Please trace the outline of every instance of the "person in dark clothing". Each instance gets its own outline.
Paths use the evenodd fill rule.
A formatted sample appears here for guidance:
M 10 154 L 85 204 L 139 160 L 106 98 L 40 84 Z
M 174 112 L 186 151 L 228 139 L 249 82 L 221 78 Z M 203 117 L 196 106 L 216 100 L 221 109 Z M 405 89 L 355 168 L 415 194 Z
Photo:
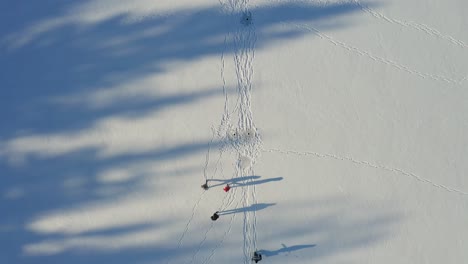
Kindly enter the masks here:
M 212 222 L 213 221 L 216 221 L 219 217 L 218 212 L 220 211 L 216 211 L 211 217 Z
M 206 180 L 205 184 L 201 185 L 201 186 L 204 190 L 208 190 L 209 186 L 208 188 L 208 180 Z
M 262 255 L 255 251 L 252 258 L 252 261 L 256 261 L 254 262 L 256 263 L 261 260 L 262 260 Z

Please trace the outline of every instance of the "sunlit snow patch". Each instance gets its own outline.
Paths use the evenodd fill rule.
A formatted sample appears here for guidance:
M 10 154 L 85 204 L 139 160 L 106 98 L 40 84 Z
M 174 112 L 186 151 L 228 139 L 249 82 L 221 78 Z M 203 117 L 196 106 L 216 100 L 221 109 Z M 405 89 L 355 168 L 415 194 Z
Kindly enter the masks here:
M 246 169 L 250 167 L 251 167 L 252 163 L 252 162 L 251 158 L 242 155 L 239 160 L 239 165 L 241 169 Z

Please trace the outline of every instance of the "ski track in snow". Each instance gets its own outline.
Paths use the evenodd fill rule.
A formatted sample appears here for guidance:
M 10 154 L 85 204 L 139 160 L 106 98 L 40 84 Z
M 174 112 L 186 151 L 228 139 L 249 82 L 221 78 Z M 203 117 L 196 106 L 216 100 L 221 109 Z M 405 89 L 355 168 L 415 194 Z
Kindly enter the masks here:
M 203 264 L 209 263 L 214 255 L 215 255 L 216 250 L 223 244 L 225 239 L 232 229 L 232 224 L 236 216 L 236 214 L 232 214 L 228 226 L 228 228 L 223 235 L 221 239 L 218 243 L 212 250 L 208 256 L 202 263 Z M 234 207 L 235 208 L 237 208 L 239 201 L 238 201 Z
M 249 231 L 247 225 L 248 227 L 248 216 L 247 212 L 244 212 L 243 215 L 243 235 L 244 239 L 243 243 L 243 247 L 244 263 L 247 263 L 249 256 L 248 257 L 249 244 L 250 244 L 248 240 L 249 239 L 248 232 Z M 247 196 L 248 194 L 245 187 L 243 188 L 242 189 L 242 205 L 244 208 L 247 207 Z
M 225 92 L 225 104 L 224 113 L 218 131 L 218 135 L 226 140 L 229 149 L 236 153 L 237 159 L 234 178 L 243 177 L 249 175 L 254 175 L 253 165 L 255 164 L 257 157 L 260 153 L 259 149 L 261 142 L 259 135 L 253 121 L 253 116 L 251 108 L 251 95 L 252 85 L 254 49 L 256 38 L 255 29 L 250 20 L 251 14 L 248 8 L 248 0 L 227 0 L 226 2 L 220 1 L 225 12 L 231 15 L 239 16 L 239 24 L 232 34 L 226 36 L 232 38 L 234 49 L 234 61 L 235 73 L 237 77 L 237 101 L 231 113 L 229 110 L 229 101 Z M 250 211 L 243 211 L 243 217 L 244 226 L 243 230 L 244 244 L 243 248 L 244 256 L 244 263 L 250 263 L 250 255 L 256 248 L 256 231 L 255 226 L 251 223 L 256 223 L 255 214 Z M 244 208 L 251 207 L 256 200 L 251 198 L 255 196 L 255 189 L 246 184 L 241 187 L 242 193 L 241 203 Z M 221 57 L 221 74 L 224 92 L 226 83 L 224 74 L 225 60 L 224 52 Z M 205 261 L 209 261 L 224 240 L 225 236 L 221 240 Z M 231 224 L 225 234 L 230 233 Z M 233 125 L 237 120 L 237 126 Z
M 210 142 L 206 157 L 203 173 L 204 179 L 208 181 L 207 170 L 209 163 L 211 146 L 216 134 L 222 143 L 219 149 L 220 153 L 211 179 L 218 173 L 218 166 L 224 179 L 223 167 L 220 161 L 225 151 L 236 153 L 237 158 L 233 178 L 243 177 L 254 174 L 253 166 L 260 151 L 261 140 L 253 121 L 253 117 L 251 109 L 251 96 L 253 69 L 254 48 L 256 40 L 256 35 L 253 26 L 248 20 L 248 24 L 244 24 L 239 19 L 240 25 L 233 33 L 228 33 L 224 41 L 226 47 L 228 38 L 232 38 L 235 47 L 234 58 L 235 71 L 237 78 L 237 100 L 232 110 L 230 110 L 229 101 L 226 89 L 225 68 L 225 51 L 221 55 L 221 71 L 222 87 L 225 99 L 224 112 L 218 129 L 213 129 L 213 136 Z M 250 255 L 256 248 L 256 212 L 244 211 L 244 226 L 243 230 L 244 242 L 244 264 L 250 263 Z M 230 15 L 250 15 L 247 0 L 228 0 L 224 2 L 220 0 L 223 11 Z M 234 206 L 236 209 L 239 203 L 245 208 L 256 203 L 255 187 L 244 183 L 241 187 L 242 197 Z M 219 241 L 202 263 L 209 263 L 219 247 L 220 247 L 231 230 L 236 213 L 231 216 L 227 229 Z M 205 232 L 195 252 L 187 263 L 194 263 L 208 237 L 209 232 L 213 229 L 213 222 Z M 225 196 L 220 206 L 220 211 L 230 208 L 236 199 L 237 188 Z M 203 192 L 192 209 L 192 213 L 178 242 L 178 249 L 180 247 L 204 193 Z M 246 162 L 250 162 L 248 169 L 244 167 Z M 237 127 L 232 123 L 237 119 Z M 253 181 L 253 179 L 248 179 L 243 182 Z
M 311 155 L 321 158 L 329 158 L 342 161 L 346 161 L 407 176 L 440 189 L 461 195 L 468 195 L 468 193 L 437 183 L 400 169 L 383 166 L 370 162 L 357 160 L 353 158 L 307 151 L 302 152 L 289 150 L 270 149 L 266 150 L 261 148 L 261 140 L 253 121 L 253 117 L 251 109 L 251 96 L 253 69 L 254 48 L 256 40 L 256 35 L 252 24 L 240 25 L 238 29 L 226 35 L 224 40 L 225 48 L 231 37 L 235 46 L 234 58 L 235 70 L 237 78 L 237 98 L 232 110 L 230 108 L 225 75 L 225 51 L 221 55 L 221 73 L 222 87 L 225 99 L 224 112 L 218 129 L 213 129 L 213 135 L 206 156 L 205 166 L 203 171 L 204 179 L 208 180 L 207 172 L 210 156 L 211 145 L 216 134 L 224 143 L 219 149 L 220 153 L 211 179 L 217 174 L 219 167 L 224 177 L 221 159 L 225 151 L 234 151 L 237 155 L 237 162 L 235 168 L 235 173 L 232 178 L 254 175 L 253 167 L 260 152 L 266 152 L 305 156 Z M 320 38 L 349 51 L 424 79 L 429 79 L 459 85 L 466 80 L 468 76 L 458 80 L 445 76 L 421 72 L 391 60 L 374 55 L 370 52 L 358 48 L 337 40 L 311 26 L 292 23 L 282 23 L 312 32 Z M 464 42 L 451 36 L 442 34 L 437 30 L 426 25 L 413 22 L 394 19 L 377 12 L 362 4 L 357 0 L 353 0 L 363 11 L 378 19 L 400 26 L 414 29 L 438 38 L 446 40 L 463 48 L 468 47 Z M 257 224 L 256 211 L 243 211 L 244 263 L 250 263 L 251 253 L 257 249 Z M 218 0 L 225 13 L 231 15 L 250 14 L 248 7 L 249 0 Z M 240 202 L 245 209 L 257 203 L 255 184 L 244 184 L 241 188 L 242 198 L 234 205 L 236 209 Z M 231 215 L 227 229 L 219 241 L 202 263 L 206 264 L 210 262 L 218 249 L 231 231 L 236 214 Z M 191 214 L 177 245 L 177 249 L 180 248 L 205 192 L 203 192 L 193 206 Z M 188 263 L 193 263 L 202 249 L 214 225 L 214 221 L 205 232 L 196 250 Z M 236 201 L 236 189 L 222 199 L 220 208 L 227 209 Z M 249 158 L 252 162 L 247 170 L 241 166 L 243 156 Z M 238 120 L 236 129 L 233 123 L 233 118 Z M 254 135 L 245 136 L 246 131 L 250 131 Z M 254 179 L 248 179 L 244 183 L 252 182 Z
M 182 244 L 183 240 L 188 232 L 191 222 L 192 222 L 198 207 L 202 199 L 206 192 L 207 191 L 203 191 L 200 195 L 198 199 L 195 203 L 191 211 L 191 214 L 181 235 L 179 238 L 176 249 L 180 249 Z M 203 170 L 204 176 L 205 181 L 208 179 L 207 174 L 207 170 L 209 162 L 211 146 L 214 137 L 214 135 L 209 144 L 208 148 L 205 162 L 205 166 Z M 213 179 L 217 173 L 219 166 L 221 169 L 221 175 L 223 175 L 223 171 L 222 166 L 220 162 L 223 154 L 223 150 L 220 150 L 219 156 L 215 164 L 215 168 L 211 179 Z M 212 228 L 212 224 L 205 233 L 204 240 L 203 238 L 199 245 L 199 248 L 196 253 L 192 257 L 192 263 L 198 252 L 206 239 L 208 233 Z M 224 205 L 224 201 L 227 196 L 226 196 L 221 203 L 221 207 L 225 206 Z M 169 259 L 166 263 L 167 264 L 171 263 Z M 224 178 L 224 176 L 221 177 Z
M 175 249 L 180 249 L 183 240 L 189 229 L 189 227 L 193 219 L 198 206 L 204 195 L 204 191 L 199 197 L 199 198 L 195 203 L 192 209 L 191 216 L 190 216 L 188 221 L 187 222 L 184 230 L 178 241 L 177 248 Z M 166 263 L 170 263 L 169 261 Z
M 231 15 L 242 15 L 238 18 L 240 23 L 232 35 L 234 46 L 234 63 L 237 80 L 238 99 L 232 114 L 237 113 L 237 116 L 232 116 L 232 118 L 237 119 L 237 126 L 235 127 L 227 106 L 225 105 L 225 110 L 218 134 L 227 138 L 231 148 L 237 155 L 237 162 L 235 168 L 236 172 L 234 177 L 241 177 L 254 174 L 253 166 L 260 151 L 261 140 L 253 121 L 253 116 L 251 108 L 251 95 L 252 85 L 254 50 L 256 39 L 255 27 L 251 22 L 251 14 L 248 8 L 248 1 L 229 0 L 225 3 L 220 1 L 225 10 L 231 13 Z M 245 264 L 250 263 L 250 257 L 253 251 L 256 250 L 256 229 L 254 223 L 256 223 L 256 213 L 246 210 L 243 213 L 243 232 L 244 242 L 243 251 Z M 244 209 L 256 203 L 255 189 L 247 184 L 241 187 L 242 191 L 242 195 L 241 202 Z M 222 78 L 224 78 L 224 56 L 222 56 Z M 213 255 L 216 249 L 218 246 L 213 251 Z M 226 96 L 226 104 L 228 101 Z
M 225 178 L 221 161 L 224 152 L 229 151 L 237 154 L 237 160 L 232 178 L 243 177 L 254 174 L 253 166 L 260 152 L 280 153 L 288 155 L 313 156 L 351 162 L 356 164 L 387 171 L 410 177 L 424 183 L 443 190 L 461 195 L 468 195 L 468 193 L 437 183 L 397 168 L 388 167 L 365 161 L 357 160 L 353 158 L 307 151 L 302 152 L 293 150 L 265 149 L 261 148 L 261 140 L 253 121 L 251 106 L 251 96 L 253 69 L 254 48 L 256 40 L 254 27 L 250 22 L 246 25 L 241 25 L 233 32 L 226 35 L 224 41 L 226 48 L 229 38 L 232 38 L 235 48 L 234 57 L 235 71 L 237 78 L 237 98 L 232 110 L 230 109 L 225 73 L 225 50 L 221 55 L 221 73 L 222 87 L 225 99 L 224 112 L 218 129 L 213 129 L 213 135 L 206 156 L 205 166 L 203 172 L 204 178 L 208 181 L 207 170 L 209 163 L 211 145 L 216 134 L 224 142 L 219 149 L 220 154 L 215 164 L 215 168 L 211 179 L 221 170 L 222 178 Z M 283 23 L 311 32 L 335 45 L 357 54 L 371 59 L 376 62 L 385 64 L 397 69 L 424 79 L 429 79 L 459 85 L 466 80 L 468 76 L 458 80 L 440 75 L 421 72 L 391 60 L 374 55 L 369 52 L 339 41 L 311 26 L 291 23 Z M 378 19 L 400 26 L 414 29 L 450 42 L 463 48 L 468 47 L 463 41 L 454 38 L 426 25 L 408 21 L 393 19 L 362 4 L 357 0 L 353 0 L 362 10 Z M 251 253 L 257 249 L 257 219 L 255 210 L 244 210 L 243 215 L 243 241 L 244 264 L 251 263 Z M 246 179 L 241 188 L 242 199 L 236 199 L 237 187 L 223 198 L 219 210 L 229 209 L 235 201 L 234 210 L 241 203 L 244 209 L 257 203 L 256 190 L 255 184 L 245 184 L 254 179 Z M 249 0 L 218 0 L 223 10 L 228 15 L 250 14 L 248 7 Z M 227 236 L 231 231 L 236 212 L 230 218 L 227 228 L 221 238 L 201 264 L 210 263 L 217 250 L 224 242 Z M 205 193 L 203 192 L 193 206 L 191 215 L 179 240 L 177 248 L 181 246 L 182 242 L 188 231 L 197 209 Z M 194 263 L 214 226 L 213 221 L 200 241 L 196 250 L 188 263 Z M 242 164 L 244 157 L 250 158 L 250 165 L 247 170 Z M 233 119 L 237 119 L 237 127 L 233 123 Z
M 310 156 L 315 156 L 321 158 L 329 158 L 342 161 L 348 161 L 359 165 L 363 165 L 372 168 L 379 169 L 398 174 L 410 177 L 424 183 L 443 190 L 449 192 L 454 193 L 460 195 L 467 196 L 468 193 L 457 189 L 440 184 L 434 182 L 428 179 L 419 176 L 413 173 L 404 171 L 404 170 L 398 168 L 394 168 L 386 166 L 380 165 L 366 161 L 357 160 L 353 158 L 344 156 L 339 156 L 331 154 L 323 154 L 315 152 L 307 151 L 281 150 L 279 149 L 264 149 L 263 152 L 273 153 L 277 153 L 289 155 Z
M 193 263 L 197 255 L 198 255 L 206 240 L 209 232 L 212 230 L 214 223 L 215 222 L 212 222 L 207 230 L 205 231 L 204 236 L 200 243 L 199 243 L 198 247 L 196 251 L 192 256 L 191 259 L 187 264 L 189 263 Z
M 236 199 L 236 194 L 237 192 L 235 188 L 234 190 L 227 194 L 223 199 L 220 206 L 219 205 L 220 210 L 225 210 L 223 209 L 229 208 Z M 192 255 L 191 259 L 188 263 L 194 263 L 197 256 L 203 247 L 203 246 L 207 239 L 209 232 L 213 229 L 214 222 L 213 222 L 206 231 L 202 239 L 199 243 L 198 247 L 194 254 Z M 223 167 L 221 163 L 220 163 L 224 150 L 220 149 L 220 153 L 216 162 L 214 171 L 211 180 L 216 175 L 219 167 L 221 171 L 222 178 L 224 178 Z M 214 254 L 214 251 L 218 248 L 223 241 L 228 232 L 230 232 L 233 219 L 232 217 L 231 219 L 228 230 L 223 237 L 220 243 L 216 246 L 211 255 L 211 257 L 209 257 L 204 261 L 208 261 Z M 207 168 L 209 161 L 209 157 L 208 153 L 210 152 L 210 147 L 207 152 L 206 161 L 204 171 L 205 172 Z M 195 212 L 195 210 L 192 210 L 192 219 Z M 238 202 L 234 208 L 237 208 Z M 207 179 L 206 174 L 204 179 Z M 200 203 L 198 201 L 196 204 Z M 202 195 L 205 193 L 204 191 Z
M 358 0 L 353 0 L 360 8 L 360 9 L 378 19 L 380 19 L 392 24 L 408 28 L 411 28 L 432 36 L 448 41 L 453 44 L 459 46 L 463 48 L 468 48 L 468 45 L 464 42 L 451 36 L 442 33 L 438 30 L 434 28 L 424 24 L 415 22 L 396 19 L 391 18 L 385 15 L 370 8 L 366 5 L 364 5 Z
M 361 56 L 371 59 L 376 62 L 385 64 L 392 67 L 404 72 L 417 76 L 423 79 L 431 79 L 437 81 L 445 82 L 450 84 L 459 85 L 463 82 L 463 79 L 457 80 L 446 76 L 433 74 L 425 73 L 412 69 L 407 66 L 385 58 L 374 55 L 369 52 L 347 44 L 343 42 L 336 40 L 330 36 L 309 25 L 304 25 L 292 23 L 287 23 L 283 22 L 284 25 L 288 25 L 297 27 L 297 28 L 309 31 L 313 33 L 322 39 L 326 40 L 333 44 L 351 52 L 355 53 Z
M 192 256 L 190 261 L 186 263 L 194 263 L 195 260 L 197 256 L 200 252 L 203 247 L 203 246 L 207 239 L 209 232 L 213 229 L 214 223 L 213 221 L 207 230 L 206 230 L 202 239 L 199 243 L 198 247 L 196 251 Z M 236 190 L 233 190 L 227 195 L 223 198 L 221 205 L 222 209 L 224 207 L 229 207 L 235 199 L 236 197 Z M 228 230 L 232 229 L 231 228 L 230 225 Z M 232 223 L 232 220 L 229 222 Z

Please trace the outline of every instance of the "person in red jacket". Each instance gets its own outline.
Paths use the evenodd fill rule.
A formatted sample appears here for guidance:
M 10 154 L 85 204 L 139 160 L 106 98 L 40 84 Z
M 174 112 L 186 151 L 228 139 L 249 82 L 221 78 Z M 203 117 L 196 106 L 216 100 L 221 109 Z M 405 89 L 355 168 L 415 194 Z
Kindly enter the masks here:
M 228 192 L 229 191 L 231 187 L 230 188 L 229 184 L 225 184 L 227 185 L 222 189 L 226 192 Z

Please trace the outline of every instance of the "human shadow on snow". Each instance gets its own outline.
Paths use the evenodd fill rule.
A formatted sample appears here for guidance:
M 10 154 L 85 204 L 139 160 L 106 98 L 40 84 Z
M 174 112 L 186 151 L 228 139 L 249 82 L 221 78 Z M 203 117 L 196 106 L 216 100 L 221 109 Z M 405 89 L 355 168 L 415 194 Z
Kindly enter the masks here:
M 385 241 L 387 237 L 394 232 L 402 217 L 400 213 L 385 206 L 386 201 L 378 202 L 374 201 L 373 205 L 368 204 L 367 200 L 351 199 L 347 196 L 337 196 L 299 202 L 294 202 L 294 206 L 287 202 L 278 204 L 275 210 L 280 211 L 282 215 L 289 216 L 294 215 L 294 224 L 282 224 L 280 219 L 275 219 L 275 222 L 267 222 L 267 226 L 258 226 L 256 231 L 263 234 L 263 238 L 257 243 L 262 246 L 258 250 L 267 257 L 283 258 L 294 251 L 300 251 L 300 257 L 305 259 L 309 262 L 327 258 L 338 254 L 345 254 L 353 251 L 371 246 L 375 243 Z M 267 250 L 274 245 L 271 241 L 287 241 L 297 245 L 288 247 L 283 244 L 283 248 L 275 250 Z M 299 240 L 303 243 L 296 244 Z M 270 229 L 274 225 L 274 230 Z M 354 263 L 354 259 L 349 262 Z
M 259 211 L 275 205 L 277 204 L 275 203 L 258 203 L 249 206 L 240 208 L 224 210 L 217 213 L 220 215 L 226 215 L 239 213 L 244 212 L 250 212 Z
M 316 246 L 315 244 L 307 245 L 301 245 L 287 246 L 284 244 L 280 244 L 283 246 L 280 249 L 271 251 L 262 249 L 257 251 L 259 252 L 259 253 L 267 257 L 270 257 L 275 256 L 279 254 L 286 253 L 290 253 L 294 251 L 303 250 L 303 249 L 312 248 Z
M 269 178 L 264 179 L 260 180 L 253 180 L 261 178 L 261 176 L 244 176 L 242 177 L 237 177 L 230 179 L 209 179 L 208 181 L 208 185 L 210 188 L 219 186 L 223 186 L 227 184 L 232 188 L 247 186 L 254 185 L 258 185 L 270 182 L 279 181 L 283 180 L 283 177 Z M 210 182 L 220 182 L 216 184 L 210 184 Z
M 243 176 L 241 177 L 237 177 L 230 179 L 208 179 L 207 181 L 210 188 L 212 187 L 223 186 L 223 185 L 228 184 L 232 185 L 237 184 L 240 182 L 249 180 L 256 179 L 260 178 L 260 176 Z M 214 184 L 210 182 L 220 182 L 215 184 Z

